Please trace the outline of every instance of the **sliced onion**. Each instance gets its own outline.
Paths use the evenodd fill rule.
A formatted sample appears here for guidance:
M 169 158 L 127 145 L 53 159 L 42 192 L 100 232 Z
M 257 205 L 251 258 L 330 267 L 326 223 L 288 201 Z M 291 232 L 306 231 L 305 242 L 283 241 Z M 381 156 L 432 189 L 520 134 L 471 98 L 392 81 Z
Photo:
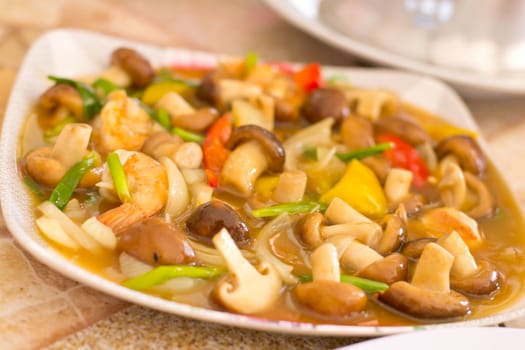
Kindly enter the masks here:
M 293 266 L 287 264 L 283 262 L 272 253 L 270 243 L 271 238 L 280 232 L 290 230 L 292 225 L 291 219 L 287 213 L 283 213 L 265 225 L 260 232 L 254 247 L 256 255 L 261 261 L 265 261 L 273 264 L 274 266 L 280 274 L 284 282 L 288 284 L 293 284 L 297 282 L 297 278 L 292 274 Z
M 164 211 L 171 216 L 177 216 L 186 210 L 189 204 L 190 200 L 188 189 L 184 177 L 174 162 L 170 159 L 166 157 L 161 157 L 160 162 L 165 168 L 168 175 L 169 189 L 167 202 Z

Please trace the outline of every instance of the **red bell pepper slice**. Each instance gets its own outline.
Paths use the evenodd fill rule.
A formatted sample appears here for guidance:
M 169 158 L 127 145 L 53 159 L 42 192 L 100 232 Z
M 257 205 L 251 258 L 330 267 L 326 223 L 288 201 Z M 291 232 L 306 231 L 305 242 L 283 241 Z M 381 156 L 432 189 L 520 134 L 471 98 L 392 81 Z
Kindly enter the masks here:
M 411 171 L 413 174 L 413 178 L 412 183 L 417 187 L 423 187 L 427 183 L 429 172 L 424 159 L 419 154 L 415 148 L 401 139 L 397 135 L 386 133 L 388 134 L 380 134 L 377 138 L 379 142 L 391 142 L 394 146 L 391 148 L 384 151 L 383 156 L 389 161 L 392 166 L 402 168 Z
M 232 127 L 229 115 L 227 114 L 215 121 L 215 122 L 208 130 L 202 145 L 203 151 L 203 157 L 205 170 L 208 180 L 209 185 L 213 187 L 217 187 L 220 172 L 230 152 L 225 146 L 225 144 L 228 140 L 232 131 Z
M 323 81 L 321 73 L 321 67 L 319 63 L 312 63 L 304 66 L 294 74 L 294 79 L 297 85 L 299 86 L 307 92 L 309 92 L 323 86 Z

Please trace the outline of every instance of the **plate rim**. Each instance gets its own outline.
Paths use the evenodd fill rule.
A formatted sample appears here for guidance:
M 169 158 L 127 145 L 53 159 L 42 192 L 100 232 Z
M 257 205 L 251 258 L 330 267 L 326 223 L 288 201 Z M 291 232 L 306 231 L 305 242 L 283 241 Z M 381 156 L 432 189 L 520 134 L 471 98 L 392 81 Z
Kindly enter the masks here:
M 454 85 L 459 89 L 467 89 L 465 93 L 484 94 L 505 94 L 520 95 L 525 93 L 525 84 L 515 80 L 504 79 L 488 75 L 484 77 L 462 70 L 435 65 L 394 53 L 378 47 L 371 46 L 349 37 L 331 28 L 324 25 L 319 21 L 310 19 L 304 16 L 291 5 L 289 0 L 262 0 L 279 15 L 298 28 L 318 39 L 348 53 L 356 55 L 374 62 L 394 68 L 407 70 L 421 74 L 429 74 L 437 78 L 442 79 Z
M 525 315 L 525 307 L 515 308 L 490 316 L 467 321 L 419 326 L 392 326 L 386 327 L 333 325 L 302 323 L 290 321 L 278 321 L 201 308 L 167 300 L 129 289 L 95 274 L 71 262 L 46 243 L 39 242 L 32 237 L 30 232 L 26 232 L 17 217 L 20 213 L 16 212 L 15 206 L 9 204 L 24 193 L 15 193 L 16 189 L 9 186 L 9 181 L 0 181 L 0 200 L 7 228 L 15 239 L 25 250 L 47 266 L 71 279 L 112 296 L 131 303 L 189 318 L 231 326 L 285 334 L 345 337 L 352 336 L 378 336 L 408 332 L 416 330 L 485 325 L 495 324 Z M 16 118 L 15 98 L 21 86 L 26 63 L 42 43 L 67 34 L 80 42 L 86 38 L 110 41 L 116 46 L 122 44 L 161 50 L 169 50 L 174 48 L 166 48 L 84 30 L 59 29 L 46 32 L 35 42 L 25 57 L 12 89 L 3 120 L 4 127 L 12 119 Z M 324 66 L 331 71 L 357 72 L 361 74 L 392 74 L 396 76 L 414 79 L 420 82 L 437 86 L 463 109 L 459 111 L 466 123 L 475 123 L 467 108 L 456 93 L 444 83 L 429 77 L 422 77 L 417 74 L 385 69 L 349 68 Z M 18 125 L 17 135 L 13 136 L 11 128 L 3 127 L 0 139 L 0 165 L 0 177 L 4 179 L 9 178 L 3 176 L 16 176 L 12 181 L 21 186 L 22 182 L 17 170 L 17 152 L 9 153 L 13 148 L 18 150 L 19 136 L 22 126 Z M 191 50 L 177 49 L 190 53 L 211 55 L 216 58 L 217 54 Z M 30 105 L 26 104 L 26 113 Z M 25 197 L 30 197 L 26 191 Z

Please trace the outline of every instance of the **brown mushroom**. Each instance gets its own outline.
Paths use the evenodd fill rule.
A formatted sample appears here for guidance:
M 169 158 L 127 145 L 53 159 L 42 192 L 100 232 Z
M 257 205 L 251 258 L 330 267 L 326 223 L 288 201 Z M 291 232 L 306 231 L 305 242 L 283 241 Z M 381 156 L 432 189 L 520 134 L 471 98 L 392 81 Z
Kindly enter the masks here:
M 385 158 L 381 156 L 370 156 L 362 159 L 362 163 L 368 167 L 374 172 L 381 184 L 384 184 L 389 173 L 391 169 L 389 162 Z
M 373 135 L 373 127 L 371 122 L 367 119 L 357 116 L 353 115 L 349 115 L 342 123 L 340 132 L 343 144 L 351 150 L 355 150 L 373 146 L 375 143 Z
M 478 263 L 472 255 L 467 245 L 456 231 L 452 232 L 439 238 L 437 243 L 451 253 L 454 257 L 454 262 L 451 269 L 451 285 L 453 289 L 472 295 L 488 295 L 498 290 L 500 285 L 499 274 L 492 264 L 485 261 Z
M 248 228 L 246 224 L 235 210 L 223 202 L 215 200 L 213 200 L 197 207 L 190 216 L 186 222 L 186 226 L 191 236 L 206 243 L 211 243 L 213 236 L 223 228 L 226 228 L 229 233 L 239 247 L 245 247 L 250 241 L 250 237 Z
M 171 265 L 190 264 L 195 262 L 196 258 L 195 253 L 184 233 L 179 229 L 158 217 L 150 217 L 118 233 L 118 248 L 123 251 L 146 263 L 153 265 Z
M 54 117 L 61 108 L 65 109 L 75 116 L 76 120 L 82 120 L 84 116 L 82 99 L 78 91 L 73 87 L 67 84 L 56 84 L 45 91 L 40 97 L 38 101 L 37 108 L 41 110 L 46 116 Z
M 436 242 L 437 239 L 432 237 L 425 237 L 413 240 L 406 242 L 401 251 L 402 254 L 408 258 L 413 259 L 418 259 L 420 256 L 425 246 L 429 243 Z
M 238 144 L 248 141 L 255 140 L 264 148 L 266 156 L 268 160 L 268 170 L 275 172 L 280 172 L 283 170 L 285 158 L 285 151 L 281 143 L 273 133 L 257 125 L 243 125 L 243 126 L 236 128 L 232 133 L 226 144 L 227 148 L 231 149 L 235 148 Z
M 334 118 L 337 122 L 341 121 L 349 115 L 350 111 L 349 105 L 343 92 L 335 88 L 330 88 L 319 88 L 310 93 L 303 106 L 303 114 L 310 123 L 314 123 L 329 117 Z
M 391 284 L 397 281 L 407 280 L 408 270 L 408 260 L 404 255 L 397 253 L 392 253 L 384 258 L 374 262 L 362 269 L 357 275 L 360 277 L 366 278 L 371 280 L 380 281 L 384 283 Z
M 451 288 L 460 292 L 468 294 L 481 296 L 486 295 L 490 295 L 499 290 L 502 278 L 501 274 L 495 269 L 493 265 L 486 261 L 482 260 L 478 262 L 478 270 L 472 275 L 466 278 L 451 278 Z
M 383 219 L 382 224 L 383 234 L 376 249 L 378 253 L 385 255 L 395 251 L 404 243 L 407 232 L 406 225 L 407 215 L 403 204 L 401 204 L 394 214 L 387 214 Z
M 470 312 L 470 302 L 465 296 L 450 289 L 449 276 L 454 259 L 453 255 L 443 248 L 434 243 L 430 243 L 425 246 L 414 272 L 411 283 L 404 281 L 399 281 L 392 284 L 384 293 L 380 294 L 379 299 L 383 302 L 400 311 L 419 318 L 426 319 L 439 319 L 463 316 Z
M 365 292 L 359 288 L 349 284 L 340 283 L 340 271 L 336 247 L 329 243 L 324 243 L 315 250 L 311 255 L 313 281 L 299 285 L 293 290 L 293 294 L 296 300 L 301 304 L 316 312 L 326 315 L 335 316 L 343 316 L 358 311 L 362 311 L 366 306 L 367 298 Z
M 476 176 L 468 172 L 464 172 L 464 175 L 466 182 L 467 187 L 474 192 L 477 198 L 477 203 L 465 213 L 476 220 L 477 219 L 489 216 L 493 214 L 495 206 L 495 202 L 493 197 L 486 185 Z
M 374 125 L 375 128 L 378 133 L 393 133 L 405 141 L 412 145 L 416 146 L 420 144 L 427 143 L 431 143 L 432 140 L 425 130 L 415 123 L 409 120 L 403 118 L 395 117 L 389 117 L 387 118 L 381 118 L 376 121 Z
M 316 212 L 305 215 L 299 222 L 296 227 L 299 236 L 302 242 L 303 242 L 312 248 L 316 248 L 318 246 L 323 243 L 323 238 L 321 232 L 321 225 L 323 220 L 323 216 L 320 212 Z
M 216 109 L 204 107 L 197 110 L 193 113 L 189 114 L 184 114 L 173 116 L 171 118 L 173 126 L 183 128 L 183 129 L 195 132 L 202 132 L 206 130 L 218 117 L 218 113 Z
M 154 77 L 155 73 L 149 61 L 133 49 L 127 48 L 118 48 L 111 54 L 111 64 L 121 67 L 130 77 L 132 81 L 132 85 L 135 87 L 143 87 L 151 83 Z
M 443 139 L 436 147 L 436 153 L 439 158 L 442 158 L 449 154 L 455 155 L 458 159 L 460 164 L 463 169 L 479 176 L 483 175 L 485 173 L 487 165 L 486 160 L 478 143 L 471 137 L 467 135 L 456 135 Z
M 209 103 L 214 106 L 219 107 L 220 105 L 220 101 L 219 82 L 220 76 L 219 72 L 215 70 L 207 73 L 203 78 L 197 89 L 196 93 L 199 98 Z

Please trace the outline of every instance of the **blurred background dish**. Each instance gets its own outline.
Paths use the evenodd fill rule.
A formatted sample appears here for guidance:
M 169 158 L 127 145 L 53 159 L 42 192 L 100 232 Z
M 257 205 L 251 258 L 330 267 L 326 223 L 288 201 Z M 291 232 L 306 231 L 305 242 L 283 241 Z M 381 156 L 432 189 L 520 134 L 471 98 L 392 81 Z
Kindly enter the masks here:
M 507 93 L 521 94 L 525 92 L 525 2 L 520 0 L 489 0 L 481 2 L 468 0 L 393 0 L 389 1 L 371 0 L 265 0 L 268 5 L 294 25 L 329 44 L 372 62 L 431 75 L 448 81 L 463 92 L 481 95 Z

